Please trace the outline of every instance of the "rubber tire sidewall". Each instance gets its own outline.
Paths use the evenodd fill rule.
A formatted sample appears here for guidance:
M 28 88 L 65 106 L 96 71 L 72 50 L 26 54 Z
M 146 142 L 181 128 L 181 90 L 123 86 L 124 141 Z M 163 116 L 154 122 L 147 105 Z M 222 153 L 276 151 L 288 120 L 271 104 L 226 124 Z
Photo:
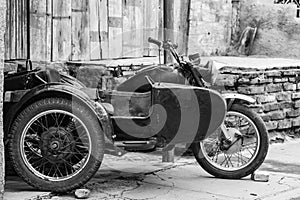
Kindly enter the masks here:
M 249 165 L 244 168 L 238 170 L 232 171 L 226 171 L 218 168 L 214 166 L 207 160 L 203 154 L 200 143 L 193 143 L 191 146 L 194 155 L 197 161 L 204 170 L 210 174 L 214 176 L 219 178 L 234 179 L 239 179 L 247 176 L 251 174 L 259 168 L 264 161 L 268 151 L 269 144 L 268 133 L 265 125 L 262 119 L 257 114 L 250 110 L 247 106 L 239 104 L 233 104 L 229 111 L 237 112 L 247 116 L 251 120 L 253 121 L 257 128 L 259 133 L 260 140 L 260 144 L 258 152 L 254 159 Z
M 10 130 L 8 138 L 9 138 L 9 155 L 16 172 L 27 183 L 40 190 L 59 192 L 64 192 L 72 190 L 81 186 L 87 182 L 96 173 L 100 166 L 104 155 L 104 135 L 97 119 L 83 104 L 63 98 L 47 98 L 36 102 L 25 108 L 16 118 Z M 29 121 L 35 116 L 42 112 L 46 111 L 48 110 L 63 110 L 72 113 L 80 119 L 86 126 L 89 132 L 92 144 L 91 147 L 91 155 L 84 169 L 74 177 L 63 181 L 51 181 L 43 179 L 33 174 L 26 165 L 23 160 L 21 155 L 20 144 L 22 132 Z

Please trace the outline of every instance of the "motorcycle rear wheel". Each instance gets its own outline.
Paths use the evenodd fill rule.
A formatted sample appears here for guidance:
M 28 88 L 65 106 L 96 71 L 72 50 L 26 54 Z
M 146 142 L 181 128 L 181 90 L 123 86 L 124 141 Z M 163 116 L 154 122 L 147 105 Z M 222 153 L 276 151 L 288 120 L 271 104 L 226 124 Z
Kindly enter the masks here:
M 204 140 L 198 143 L 194 143 L 190 146 L 197 161 L 204 170 L 215 177 L 230 179 L 239 179 L 247 176 L 251 174 L 261 166 L 267 154 L 269 145 L 268 133 L 263 121 L 259 116 L 244 105 L 234 104 L 227 113 L 224 121 L 226 128 L 230 128 L 240 133 L 240 138 L 235 138 L 232 145 L 229 149 L 224 147 L 224 137 L 221 130 L 217 131 Z
M 35 102 L 24 109 L 16 118 L 9 133 L 9 155 L 15 170 L 20 177 L 30 185 L 37 189 L 46 191 L 61 192 L 66 192 L 78 188 L 84 184 L 96 173 L 100 166 L 104 155 L 104 135 L 97 119 L 83 104 L 64 98 L 46 98 Z

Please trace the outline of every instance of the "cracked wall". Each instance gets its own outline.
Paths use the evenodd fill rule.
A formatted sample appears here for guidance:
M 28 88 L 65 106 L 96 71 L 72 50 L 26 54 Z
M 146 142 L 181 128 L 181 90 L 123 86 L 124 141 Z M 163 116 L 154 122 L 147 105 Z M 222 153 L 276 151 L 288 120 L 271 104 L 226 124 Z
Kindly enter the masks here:
M 231 23 L 232 7 L 231 0 L 192 0 L 191 4 L 190 19 L 189 45 L 189 54 L 193 53 L 198 52 L 202 55 L 208 56 L 213 55 L 224 55 L 227 50 L 229 46 L 231 35 Z
M 240 23 L 240 31 L 243 31 L 248 25 L 253 27 L 259 25 L 257 36 L 255 41 L 253 49 L 252 54 L 257 55 L 264 55 L 270 57 L 281 57 L 300 58 L 300 45 L 299 47 L 300 39 L 300 18 L 296 18 L 296 10 L 297 8 L 295 4 L 274 4 L 274 0 L 269 0 L 265 1 L 257 0 L 249 1 L 245 0 L 241 0 Z

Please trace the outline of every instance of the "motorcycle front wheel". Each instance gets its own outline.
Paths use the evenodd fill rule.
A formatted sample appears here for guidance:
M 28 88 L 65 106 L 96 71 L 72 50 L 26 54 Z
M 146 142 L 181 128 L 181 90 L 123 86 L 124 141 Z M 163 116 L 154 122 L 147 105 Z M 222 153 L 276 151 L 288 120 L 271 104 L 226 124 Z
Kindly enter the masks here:
M 268 133 L 263 121 L 259 116 L 244 105 L 234 104 L 227 113 L 224 122 L 224 124 L 230 135 L 231 139 L 229 140 L 225 138 L 220 128 L 203 141 L 191 144 L 191 148 L 197 161 L 204 170 L 215 177 L 230 179 L 239 179 L 247 176 L 251 174 L 261 166 L 267 154 L 269 145 Z
M 97 119 L 84 105 L 78 102 L 63 98 L 46 98 L 35 102 L 24 109 L 16 118 L 9 133 L 9 155 L 16 172 L 23 180 L 37 189 L 41 190 L 59 192 L 66 192 L 78 188 L 87 182 L 98 170 L 102 161 L 104 153 L 104 135 Z

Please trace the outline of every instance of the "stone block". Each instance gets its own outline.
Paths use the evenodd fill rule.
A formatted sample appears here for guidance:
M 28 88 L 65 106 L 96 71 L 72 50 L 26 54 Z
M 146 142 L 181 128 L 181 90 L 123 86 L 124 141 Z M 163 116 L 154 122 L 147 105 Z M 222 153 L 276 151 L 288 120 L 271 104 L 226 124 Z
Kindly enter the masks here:
M 289 71 L 284 71 L 282 72 L 284 76 L 296 76 L 299 72 L 292 70 L 287 70 Z
M 266 127 L 268 131 L 277 129 L 278 125 L 278 121 L 268 121 L 270 122 L 265 122 Z
M 240 84 L 250 84 L 250 79 L 248 78 L 242 77 L 240 78 L 236 81 Z
M 256 99 L 258 103 L 264 104 L 267 103 L 275 102 L 276 100 L 276 96 L 274 95 L 258 95 Z
M 265 112 L 268 112 L 278 110 L 280 109 L 280 104 L 278 103 L 269 103 L 271 104 L 267 104 L 263 105 L 263 108 Z
M 264 94 L 265 92 L 265 87 L 263 86 L 251 86 L 249 87 L 240 87 L 238 88 L 238 92 L 242 93 L 243 94 L 254 94 L 252 95 L 257 94 Z
M 298 110 L 293 110 L 287 111 L 287 116 L 291 118 L 298 117 L 300 116 L 300 109 L 296 109 Z
M 296 108 L 300 108 L 300 100 L 298 100 L 294 102 L 294 107 Z
M 292 121 L 287 119 L 283 120 L 282 120 L 278 122 L 278 129 L 277 127 L 278 130 L 287 129 L 292 127 Z
M 288 81 L 292 83 L 296 83 L 297 82 L 296 78 L 292 77 L 288 78 Z
M 283 83 L 288 82 L 288 78 L 274 78 L 273 82 L 276 83 Z
M 293 100 L 300 99 L 300 92 L 295 92 L 297 93 L 292 93 L 292 96 L 291 97 Z
M 280 109 L 289 109 L 293 108 L 293 102 L 281 102 L 280 105 Z
M 283 85 L 283 89 L 287 91 L 296 91 L 297 89 L 297 85 L 292 83 L 284 83 Z
M 292 126 L 295 127 L 300 127 L 300 117 L 298 117 L 292 120 Z
M 86 189 L 77 189 L 75 192 L 75 197 L 78 199 L 85 199 L 89 198 L 90 194 L 90 190 Z
M 251 180 L 253 180 L 257 182 L 268 182 L 269 180 L 269 174 L 265 172 L 254 172 L 251 176 Z
M 84 67 L 80 67 L 77 71 L 77 75 L 76 78 L 79 80 L 88 87 L 93 88 L 97 88 L 99 84 L 100 81 L 101 83 L 102 76 L 108 75 L 109 73 L 105 67 L 95 66 L 82 66 Z
M 266 76 L 269 77 L 281 77 L 282 75 L 281 71 L 275 70 L 277 71 L 270 71 L 266 72 Z
M 267 90 L 265 92 L 273 93 L 282 91 L 283 87 L 282 84 L 271 84 L 267 85 L 265 89 Z
M 291 99 L 291 93 L 282 92 L 277 94 L 276 93 L 276 97 L 277 101 L 281 102 L 282 101 L 290 101 Z
M 261 114 L 260 116 L 263 120 L 264 122 L 268 122 L 272 119 L 271 118 L 269 115 L 265 114 Z
M 280 120 L 285 118 L 286 117 L 286 113 L 285 113 L 281 111 L 275 111 L 269 114 L 272 120 Z
M 249 83 L 254 85 L 261 84 L 271 83 L 274 81 L 270 78 L 266 78 L 263 76 L 259 76 L 259 77 L 252 79 L 251 79 Z

